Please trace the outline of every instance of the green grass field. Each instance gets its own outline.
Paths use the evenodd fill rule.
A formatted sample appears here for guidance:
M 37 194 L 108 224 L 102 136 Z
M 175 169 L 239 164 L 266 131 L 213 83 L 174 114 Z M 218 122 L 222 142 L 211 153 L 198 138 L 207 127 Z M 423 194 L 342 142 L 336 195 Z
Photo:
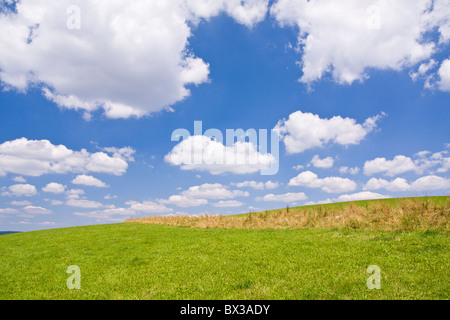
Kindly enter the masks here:
M 285 299 L 448 299 L 450 290 L 449 251 L 449 237 L 447 229 L 396 232 L 342 229 L 249 229 L 193 228 L 135 223 L 124 223 L 41 231 L 0 236 L 0 299 L 153 299 L 188 300 Z M 69 290 L 66 284 L 70 274 L 66 273 L 68 266 L 77 265 L 81 271 L 81 290 Z M 371 275 L 367 273 L 367 267 L 375 265 L 381 269 L 381 289 L 368 290 L 366 282 Z M 396 200 L 382 200 L 387 204 L 395 206 Z M 444 203 L 449 197 L 431 200 Z M 345 206 L 350 204 L 336 204 L 333 206 Z M 330 211 L 333 205 L 326 205 Z

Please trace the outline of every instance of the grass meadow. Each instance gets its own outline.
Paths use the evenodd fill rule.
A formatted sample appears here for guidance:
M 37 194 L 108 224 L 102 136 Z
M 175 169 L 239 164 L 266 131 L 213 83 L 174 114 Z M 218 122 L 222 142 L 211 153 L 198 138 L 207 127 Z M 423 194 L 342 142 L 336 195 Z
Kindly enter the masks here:
M 247 224 L 221 227 L 216 225 L 184 225 L 188 219 L 178 225 L 133 222 L 50 230 L 0 236 L 0 300 L 31 299 L 58 299 L 137 300 L 143 299 L 160 300 L 232 300 L 237 299 L 256 300 L 378 299 L 449 299 L 449 267 L 448 198 L 422 199 L 420 207 L 427 211 L 411 213 L 411 218 L 421 222 L 411 227 L 404 217 L 398 218 L 399 224 L 392 224 L 394 220 L 367 224 L 371 219 L 366 217 L 356 224 L 341 223 L 346 218 L 332 219 L 333 225 L 325 223 L 321 217 L 341 215 L 350 207 L 350 212 L 367 206 L 363 203 L 335 205 L 335 210 L 329 205 L 325 215 L 323 207 L 314 224 L 302 223 L 288 228 L 277 220 L 291 215 L 313 214 L 314 208 L 293 208 L 286 212 L 259 213 L 271 216 L 278 225 L 272 228 L 260 222 L 260 227 L 254 227 L 255 214 L 228 218 L 248 220 Z M 79 266 L 81 273 L 81 290 L 68 290 L 66 283 L 69 276 L 65 271 L 72 265 Z M 381 270 L 381 289 L 368 290 L 366 282 L 370 275 L 366 268 L 376 264 Z M 394 211 L 403 208 L 403 203 L 390 203 Z M 400 229 L 393 225 L 404 225 Z

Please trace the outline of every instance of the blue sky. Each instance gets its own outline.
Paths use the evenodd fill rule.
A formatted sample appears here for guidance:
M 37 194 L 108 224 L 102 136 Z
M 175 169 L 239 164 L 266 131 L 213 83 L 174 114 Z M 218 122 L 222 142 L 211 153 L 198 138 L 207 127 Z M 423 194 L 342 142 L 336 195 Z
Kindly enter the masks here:
M 146 3 L 138 0 L 132 9 L 125 1 L 23 1 L 18 3 L 2 0 L 0 26 L 4 31 L 0 37 L 0 230 L 24 231 L 101 223 L 119 222 L 129 217 L 174 214 L 232 214 L 305 204 L 375 198 L 449 194 L 450 187 L 449 170 L 450 18 L 448 1 L 419 1 L 412 7 L 405 1 L 398 0 L 399 11 L 382 1 L 342 2 L 338 7 L 332 2 L 280 1 L 208 2 L 182 1 Z M 268 163 L 241 164 L 240 171 L 230 166 L 179 163 L 187 151 L 180 142 L 171 141 L 172 131 L 181 128 L 194 133 L 194 121 L 202 121 L 204 130 L 217 129 L 225 135 L 226 129 L 280 129 L 280 154 L 273 158 L 280 166 L 276 175 L 265 176 L 259 171 Z M 215 156 L 224 146 L 208 138 L 202 144 Z M 232 143 L 230 150 L 238 150 Z

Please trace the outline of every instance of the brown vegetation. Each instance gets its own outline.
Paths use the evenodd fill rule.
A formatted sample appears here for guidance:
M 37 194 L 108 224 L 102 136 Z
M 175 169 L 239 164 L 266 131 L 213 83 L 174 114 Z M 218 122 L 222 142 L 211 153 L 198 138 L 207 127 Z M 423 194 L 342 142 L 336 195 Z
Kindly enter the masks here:
M 323 206 L 291 208 L 267 212 L 253 213 L 241 216 L 215 216 L 209 215 L 197 217 L 187 216 L 165 216 L 130 219 L 125 222 L 198 228 L 249 229 L 354 229 L 396 231 L 432 230 L 448 231 L 448 223 L 450 211 L 450 203 L 449 199 L 439 204 L 432 200 L 406 199 L 401 199 L 394 205 L 383 202 L 368 202 L 364 205 L 353 203 L 343 206 Z

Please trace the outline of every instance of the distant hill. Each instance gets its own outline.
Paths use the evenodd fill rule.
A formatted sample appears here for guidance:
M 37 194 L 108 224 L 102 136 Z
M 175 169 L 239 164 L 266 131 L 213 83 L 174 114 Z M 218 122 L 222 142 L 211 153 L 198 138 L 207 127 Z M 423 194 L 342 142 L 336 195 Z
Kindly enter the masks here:
M 0 231 L 0 236 L 3 235 L 18 233 L 21 233 L 18 231 Z

